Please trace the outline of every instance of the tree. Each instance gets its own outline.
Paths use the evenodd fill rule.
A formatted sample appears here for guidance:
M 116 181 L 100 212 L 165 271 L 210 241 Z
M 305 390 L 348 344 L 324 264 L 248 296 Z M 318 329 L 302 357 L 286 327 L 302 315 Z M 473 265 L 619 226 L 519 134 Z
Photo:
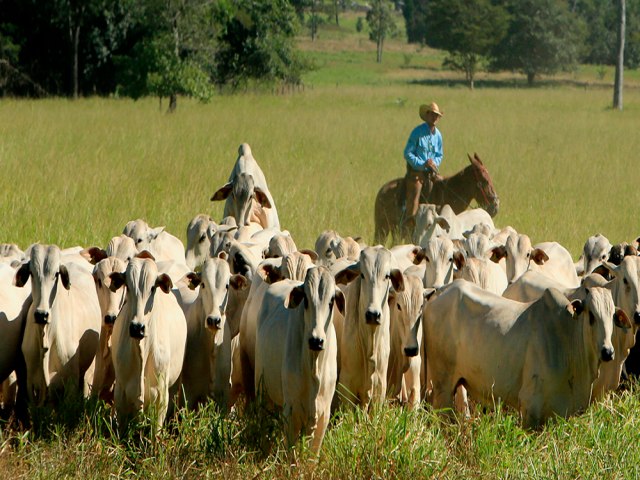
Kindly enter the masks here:
M 122 82 L 121 93 L 136 98 L 146 95 L 155 95 L 161 99 L 169 98 L 168 112 L 174 112 L 177 107 L 178 95 L 190 96 L 203 101 L 209 100 L 213 93 L 213 84 L 212 80 L 215 28 L 212 3 L 208 0 L 145 0 L 142 20 L 143 34 L 131 52 L 119 59 L 118 65 L 122 72 L 119 78 Z
M 624 60 L 625 34 L 626 12 L 626 5 L 625 0 L 619 0 L 618 9 L 619 7 L 619 23 L 617 36 L 618 38 L 618 46 L 616 67 L 615 74 L 614 94 L 613 99 L 613 108 L 620 110 L 623 110 L 623 82 Z
M 381 64 L 384 42 L 386 38 L 393 35 L 397 32 L 397 27 L 394 20 L 393 13 L 393 4 L 387 0 L 373 0 L 371 3 L 371 9 L 366 13 L 366 18 L 369 28 L 369 38 L 376 43 L 376 62 Z
M 584 37 L 584 27 L 576 15 L 570 12 L 566 2 L 561 0 L 509 0 L 507 6 L 511 19 L 507 34 L 494 50 L 494 57 L 490 68 L 497 70 L 503 69 L 519 71 L 525 74 L 529 85 L 533 84 L 536 77 L 541 74 L 553 74 L 561 70 L 568 71 L 574 68 L 579 60 Z
M 504 8 L 500 5 L 495 4 L 490 0 L 432 0 L 427 3 L 425 27 L 427 32 L 426 43 L 431 47 L 446 50 L 448 54 L 444 61 L 444 65 L 464 72 L 469 87 L 473 89 L 475 76 L 479 67 L 487 58 L 506 33 L 509 18 Z
M 297 22 L 295 11 L 287 0 L 243 0 L 221 1 L 217 5 L 216 18 L 219 29 L 217 37 L 217 48 L 215 58 L 215 81 L 221 85 L 229 85 L 235 89 L 251 80 L 266 82 L 280 82 L 290 85 L 300 84 L 302 72 L 309 66 L 300 58 L 294 47 Z
M 405 20 L 405 26 L 407 38 L 409 43 L 414 43 L 425 44 L 427 37 L 427 30 L 426 26 L 427 16 L 427 0 L 405 0 L 402 9 L 403 16 Z

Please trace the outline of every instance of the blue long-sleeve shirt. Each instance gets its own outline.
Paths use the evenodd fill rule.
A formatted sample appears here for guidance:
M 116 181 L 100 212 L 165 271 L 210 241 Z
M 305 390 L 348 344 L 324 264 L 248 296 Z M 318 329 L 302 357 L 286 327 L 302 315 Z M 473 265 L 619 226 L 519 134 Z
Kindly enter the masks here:
M 438 168 L 443 158 L 443 148 L 442 135 L 436 127 L 432 133 L 428 124 L 422 123 L 412 130 L 404 150 L 404 157 L 406 161 L 413 170 L 424 171 L 429 170 L 426 164 L 428 159 L 432 159 Z

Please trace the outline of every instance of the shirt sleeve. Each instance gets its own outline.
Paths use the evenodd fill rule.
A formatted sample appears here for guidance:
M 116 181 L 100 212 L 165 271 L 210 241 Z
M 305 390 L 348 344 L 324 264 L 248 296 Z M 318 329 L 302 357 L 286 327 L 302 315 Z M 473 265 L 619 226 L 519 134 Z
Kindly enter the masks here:
M 425 160 L 421 158 L 417 155 L 417 151 L 419 144 L 419 135 L 418 128 L 415 128 L 411 133 L 408 140 L 404 150 L 404 157 L 406 161 L 412 169 L 417 170 L 423 170 L 425 165 Z
M 439 167 L 442 161 L 443 157 L 443 143 L 441 134 L 438 129 L 434 144 L 434 150 L 432 153 L 433 157 L 432 158 L 436 166 Z

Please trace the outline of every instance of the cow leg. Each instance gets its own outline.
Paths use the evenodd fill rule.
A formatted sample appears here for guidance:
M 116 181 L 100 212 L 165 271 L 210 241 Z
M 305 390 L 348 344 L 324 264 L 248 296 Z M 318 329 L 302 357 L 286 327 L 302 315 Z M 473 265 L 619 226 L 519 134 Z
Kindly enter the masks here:
M 244 391 L 243 385 L 242 370 L 240 356 L 240 348 L 237 340 L 239 336 L 235 336 L 232 342 L 232 357 L 230 377 L 231 377 L 231 385 L 229 397 L 229 408 L 234 406 L 238 398 Z
M 249 358 L 245 351 L 240 346 L 240 362 L 242 379 L 242 383 L 247 402 L 254 400 L 256 396 L 254 372 Z
M 419 369 L 415 369 L 414 367 L 410 367 L 404 375 L 403 381 L 406 398 L 407 405 L 409 409 L 413 409 L 419 404 L 420 398 L 420 376 Z
M 311 450 L 317 455 L 319 452 L 330 418 L 330 408 L 325 408 L 323 412 L 322 411 L 318 417 L 316 427 L 313 433 L 312 441 L 311 446 Z
M 470 419 L 470 410 L 468 401 L 468 397 L 466 388 L 460 383 L 455 390 L 455 404 L 457 413 L 462 413 L 465 419 Z

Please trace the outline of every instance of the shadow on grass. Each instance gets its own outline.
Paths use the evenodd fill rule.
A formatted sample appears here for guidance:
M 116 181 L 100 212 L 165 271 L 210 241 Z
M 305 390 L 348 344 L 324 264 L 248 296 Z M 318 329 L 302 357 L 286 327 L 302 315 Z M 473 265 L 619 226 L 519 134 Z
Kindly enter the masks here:
M 581 88 L 586 90 L 591 89 L 612 89 L 613 85 L 606 82 L 596 82 L 567 79 L 543 79 L 537 80 L 530 86 L 525 79 L 513 78 L 507 78 L 505 79 L 479 79 L 474 81 L 474 88 L 506 88 L 539 89 L 563 87 L 567 87 Z M 468 83 L 465 79 L 449 78 L 435 78 L 431 79 L 409 80 L 406 83 L 413 85 L 468 88 Z M 625 89 L 635 89 L 640 88 L 640 85 L 629 84 L 625 85 Z

